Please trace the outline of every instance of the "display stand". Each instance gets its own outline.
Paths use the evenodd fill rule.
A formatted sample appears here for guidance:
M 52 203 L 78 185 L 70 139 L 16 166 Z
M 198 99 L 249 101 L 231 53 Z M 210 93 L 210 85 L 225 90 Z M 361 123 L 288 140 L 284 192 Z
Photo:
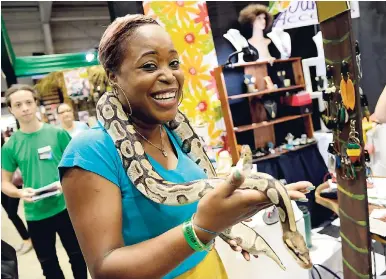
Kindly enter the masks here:
M 372 278 L 371 255 L 371 240 L 369 230 L 369 211 L 367 199 L 366 180 L 364 158 L 364 152 L 361 152 L 359 164 L 354 170 L 355 174 L 354 179 L 347 179 L 342 167 L 336 169 L 338 185 L 338 193 L 339 211 L 341 218 L 341 226 L 340 233 L 342 240 L 342 254 L 345 279 L 360 279 Z M 350 123 L 351 119 L 355 120 L 355 131 L 358 132 L 358 138 L 363 151 L 364 147 L 362 136 L 362 115 L 360 105 L 360 97 L 358 85 L 355 81 L 357 74 L 357 70 L 355 62 L 355 52 L 350 10 L 347 6 L 347 2 L 324 2 L 318 1 L 317 4 L 320 26 L 323 36 L 325 58 L 328 65 L 333 65 L 334 69 L 333 75 L 333 80 L 337 88 L 336 92 L 339 92 L 339 85 L 342 79 L 341 72 L 341 64 L 343 60 L 349 64 L 349 74 L 355 85 L 355 106 L 353 112 L 350 113 L 350 121 L 344 125 L 343 130 L 339 133 L 335 132 L 335 143 L 341 153 L 337 156 L 342 156 L 342 150 L 345 150 L 349 135 Z
M 268 76 L 268 71 L 269 63 L 265 61 L 249 62 L 233 64 L 227 69 L 222 66 L 215 68 L 214 72 L 226 128 L 228 144 L 230 148 L 233 164 L 236 164 L 239 159 L 239 154 L 237 150 L 237 146 L 236 133 L 254 130 L 254 138 L 255 148 L 264 147 L 269 141 L 276 145 L 274 126 L 276 124 L 285 122 L 300 118 L 304 120 L 305 129 L 306 133 L 309 138 L 313 137 L 313 126 L 311 114 L 294 115 L 283 117 L 270 121 L 258 122 L 258 117 L 256 112 L 253 107 L 253 98 L 274 93 L 300 90 L 305 88 L 304 80 L 300 56 L 287 59 L 278 59 L 274 61 L 274 65 L 280 63 L 291 63 L 295 85 L 271 90 L 266 89 L 264 77 Z M 237 95 L 229 96 L 226 87 L 223 70 L 232 71 L 232 68 L 237 68 L 239 67 L 245 68 L 243 73 L 253 75 L 256 79 L 255 86 L 258 91 L 253 93 L 241 93 Z M 248 98 L 252 123 L 249 125 L 234 127 L 233 120 L 229 103 L 229 100 L 234 100 L 241 98 Z

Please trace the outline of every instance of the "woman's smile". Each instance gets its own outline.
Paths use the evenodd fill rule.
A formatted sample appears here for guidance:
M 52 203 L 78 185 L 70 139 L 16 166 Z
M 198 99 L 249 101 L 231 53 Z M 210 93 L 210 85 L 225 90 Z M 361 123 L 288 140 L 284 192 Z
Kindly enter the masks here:
M 174 108 L 177 104 L 178 90 L 177 88 L 169 88 L 171 89 L 162 90 L 152 93 L 151 92 L 151 97 L 154 103 L 158 106 L 164 109 L 170 109 Z

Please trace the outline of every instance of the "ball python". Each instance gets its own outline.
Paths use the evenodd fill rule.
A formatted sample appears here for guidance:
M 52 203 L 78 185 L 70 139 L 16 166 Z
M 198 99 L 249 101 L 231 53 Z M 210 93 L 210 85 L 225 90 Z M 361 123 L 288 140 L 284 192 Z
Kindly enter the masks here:
M 216 177 L 216 173 L 197 135 L 194 131 L 185 115 L 178 111 L 174 120 L 165 124 L 177 141 L 183 152 L 201 168 L 202 168 L 209 178 L 183 183 L 174 183 L 163 179 L 153 168 L 146 155 L 139 136 L 117 97 L 112 92 L 106 92 L 99 100 L 96 107 L 98 120 L 112 138 L 125 170 L 129 178 L 138 190 L 149 199 L 157 203 L 174 206 L 192 203 L 197 201 L 219 184 L 224 182 L 224 178 Z M 290 198 L 284 186 L 270 175 L 263 173 L 254 172 L 249 174 L 240 188 L 254 189 L 263 193 L 268 197 L 269 203 L 264 204 L 261 209 L 273 205 L 278 209 L 283 235 L 282 239 L 286 248 L 302 268 L 309 269 L 312 265 L 307 247 L 303 237 L 297 230 L 294 214 Z M 251 228 L 241 222 L 225 230 L 219 236 L 224 239 L 233 239 L 246 251 L 253 255 L 265 254 L 277 263 L 285 271 L 283 263 L 264 238 Z M 245 149 L 237 166 L 245 169 L 251 166 L 252 157 L 250 150 Z

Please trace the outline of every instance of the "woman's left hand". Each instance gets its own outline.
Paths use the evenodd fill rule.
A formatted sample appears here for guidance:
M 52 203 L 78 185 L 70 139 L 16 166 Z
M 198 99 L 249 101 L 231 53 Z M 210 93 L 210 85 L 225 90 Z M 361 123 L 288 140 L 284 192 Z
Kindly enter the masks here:
M 303 181 L 285 185 L 285 187 L 291 199 L 294 200 L 306 202 L 308 200 L 305 195 L 309 193 L 311 192 L 309 191 L 315 190 L 315 186 L 314 186 L 309 182 Z M 251 256 L 250 256 L 249 252 L 246 251 L 241 248 L 241 246 L 237 245 L 236 241 L 234 240 L 224 240 L 230 247 L 233 250 L 237 252 L 241 252 L 241 253 L 246 261 L 250 261 Z M 261 208 L 258 208 L 255 212 L 250 215 L 251 216 L 255 215 L 257 212 L 261 210 Z M 250 217 L 243 222 L 248 222 L 252 220 Z M 256 258 L 258 258 L 258 256 L 256 255 L 252 255 Z

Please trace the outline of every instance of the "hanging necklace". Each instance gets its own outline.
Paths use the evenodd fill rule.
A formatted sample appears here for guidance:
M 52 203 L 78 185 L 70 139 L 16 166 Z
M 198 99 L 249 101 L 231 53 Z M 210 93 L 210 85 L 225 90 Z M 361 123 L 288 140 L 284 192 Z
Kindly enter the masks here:
M 159 128 L 160 126 L 160 135 L 161 143 L 161 147 L 156 146 L 156 145 L 151 142 L 136 129 L 134 128 L 136 131 L 143 139 L 154 147 L 158 149 L 162 153 L 164 157 L 167 157 L 168 155 L 164 148 L 164 146 L 162 136 L 162 127 L 160 124 Z

